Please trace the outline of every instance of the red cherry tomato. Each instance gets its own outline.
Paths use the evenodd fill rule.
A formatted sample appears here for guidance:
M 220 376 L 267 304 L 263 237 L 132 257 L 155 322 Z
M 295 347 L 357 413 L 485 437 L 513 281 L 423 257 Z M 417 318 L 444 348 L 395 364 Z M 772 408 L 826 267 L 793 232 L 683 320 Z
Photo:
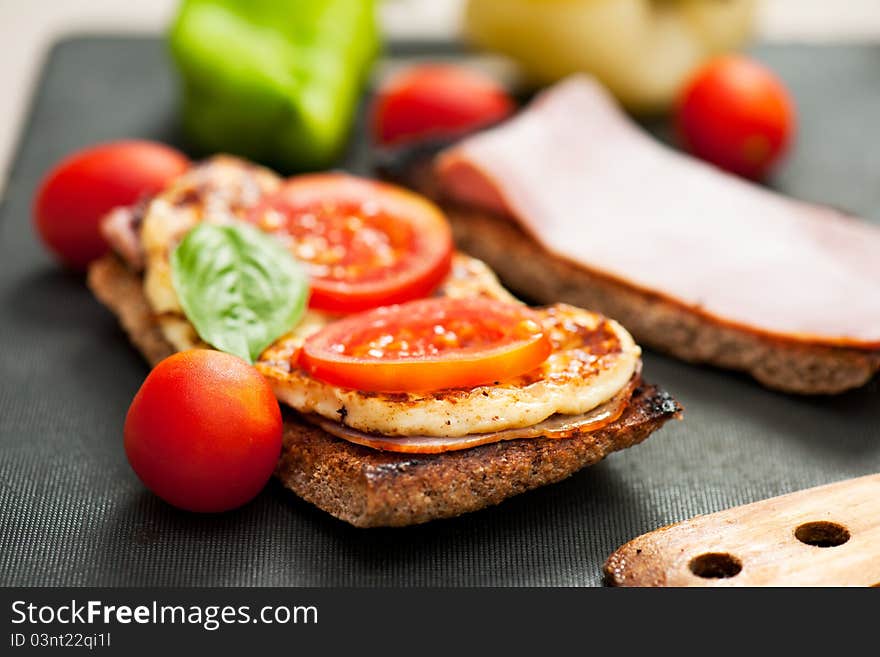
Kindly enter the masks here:
M 453 65 L 429 64 L 407 69 L 393 78 L 379 90 L 372 112 L 374 139 L 381 144 L 394 144 L 406 141 L 453 134 L 472 129 L 500 120 L 513 112 L 515 104 L 504 88 L 490 77 L 475 70 Z
M 248 218 L 262 229 L 280 236 L 299 260 L 307 264 L 311 277 L 310 307 L 326 311 L 347 313 L 410 300 L 429 295 L 449 273 L 453 249 L 451 229 L 444 215 L 436 206 L 422 197 L 395 186 L 339 173 L 303 175 L 289 179 L 278 192 L 253 209 Z
M 313 377 L 337 386 L 375 392 L 417 392 L 457 388 L 470 388 L 514 377 L 532 370 L 546 360 L 552 351 L 552 346 L 541 325 L 540 318 L 525 306 L 484 299 L 431 298 L 358 314 L 330 324 L 307 339 L 298 355 L 298 364 Z
M 764 66 L 743 56 L 722 56 L 701 67 L 684 90 L 678 109 L 677 128 L 684 145 L 690 152 L 728 171 L 753 179 L 759 179 L 766 175 L 784 154 L 794 134 L 796 121 L 794 105 L 782 82 Z
M 185 510 L 201 512 L 219 512 L 239 507 L 254 498 L 269 480 L 280 456 L 282 428 L 280 408 L 269 384 L 256 369 L 235 356 L 213 350 L 197 349 L 172 355 L 159 363 L 150 373 L 133 400 L 125 420 L 124 445 L 129 462 L 144 485 L 169 504 Z
M 105 253 L 108 247 L 100 232 L 100 222 L 107 212 L 115 207 L 133 204 L 141 197 L 159 192 L 170 180 L 183 172 L 190 165 L 188 160 L 181 152 L 159 143 L 133 140 L 108 143 L 81 150 L 64 159 L 45 175 L 34 198 L 33 214 L 37 231 L 46 246 L 65 264 L 75 269 L 84 270 L 89 262 Z

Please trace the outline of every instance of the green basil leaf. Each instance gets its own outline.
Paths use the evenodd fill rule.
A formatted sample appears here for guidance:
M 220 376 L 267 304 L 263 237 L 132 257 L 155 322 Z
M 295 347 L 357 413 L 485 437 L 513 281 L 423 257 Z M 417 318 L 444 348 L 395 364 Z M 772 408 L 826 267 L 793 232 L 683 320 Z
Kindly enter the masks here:
M 240 223 L 225 225 L 201 223 L 188 233 L 171 255 L 172 282 L 184 312 L 202 339 L 217 349 L 233 354 L 253 363 L 265 349 L 297 323 L 304 312 L 308 295 L 308 277 L 306 272 L 283 245 L 275 238 L 248 224 Z

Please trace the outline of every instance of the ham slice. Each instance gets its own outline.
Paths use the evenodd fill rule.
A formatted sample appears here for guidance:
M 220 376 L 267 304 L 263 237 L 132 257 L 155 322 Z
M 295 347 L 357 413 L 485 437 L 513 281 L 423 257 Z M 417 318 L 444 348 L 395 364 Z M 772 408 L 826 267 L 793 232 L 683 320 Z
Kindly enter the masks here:
M 403 453 L 436 454 L 467 449 L 483 445 L 512 440 L 545 438 L 554 439 L 565 439 L 586 434 L 603 428 L 621 417 L 641 380 L 640 368 L 625 386 L 609 400 L 584 414 L 576 415 L 556 414 L 535 425 L 492 432 L 449 437 L 437 436 L 389 436 L 363 432 L 315 414 L 304 415 L 305 419 L 333 435 L 353 443 L 379 450 Z
M 676 303 L 711 320 L 764 335 L 814 344 L 872 349 L 880 348 L 880 227 L 823 207 L 800 202 L 727 174 L 659 143 L 630 120 L 596 81 L 581 75 L 566 79 L 546 91 L 515 118 L 495 128 L 468 138 L 441 155 L 437 165 L 438 181 L 446 198 L 510 216 L 549 252 L 589 270 Z
M 100 232 L 109 245 L 126 263 L 132 270 L 138 272 L 144 269 L 144 255 L 143 250 L 138 232 L 145 208 L 147 203 L 139 203 L 129 207 L 118 207 L 112 210 L 105 216 L 100 225 Z

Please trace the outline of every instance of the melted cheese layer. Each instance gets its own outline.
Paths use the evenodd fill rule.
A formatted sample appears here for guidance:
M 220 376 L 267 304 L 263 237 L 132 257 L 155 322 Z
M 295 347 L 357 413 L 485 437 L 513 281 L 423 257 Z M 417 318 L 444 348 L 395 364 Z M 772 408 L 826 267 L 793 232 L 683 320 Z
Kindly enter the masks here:
M 337 421 L 360 431 L 395 436 L 417 435 L 455 437 L 532 426 L 555 414 L 578 415 L 586 412 L 609 400 L 629 382 L 640 361 L 640 350 L 631 337 L 619 324 L 595 313 L 562 304 L 538 311 L 553 345 L 553 353 L 539 368 L 520 377 L 470 389 L 452 389 L 426 393 L 372 393 L 342 388 L 316 380 L 303 371 L 290 365 L 290 359 L 310 333 L 310 327 L 301 326 L 266 351 L 257 367 L 269 379 L 278 398 L 300 412 L 313 413 Z

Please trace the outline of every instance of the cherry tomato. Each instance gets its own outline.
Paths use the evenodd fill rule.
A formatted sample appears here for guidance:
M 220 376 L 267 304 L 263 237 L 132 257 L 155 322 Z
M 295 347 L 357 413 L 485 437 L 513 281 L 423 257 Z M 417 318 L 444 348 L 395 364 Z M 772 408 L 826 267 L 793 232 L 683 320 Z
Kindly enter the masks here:
M 759 179 L 765 176 L 785 153 L 795 130 L 795 111 L 793 103 L 781 81 L 764 66 L 743 56 L 725 56 L 715 59 L 700 68 L 683 92 L 677 114 L 677 127 L 684 146 L 695 155 L 724 169 L 748 178 Z
M 306 340 L 297 357 L 299 366 L 315 378 L 337 386 L 375 392 L 415 392 L 474 387 L 511 378 L 533 370 L 547 359 L 553 349 L 537 314 L 523 306 L 484 299 L 431 298 L 382 308 L 352 316 L 330 324 Z
M 269 384 L 257 370 L 236 356 L 205 349 L 196 349 L 175 354 L 160 362 L 151 372 L 134 398 L 127 414 L 124 430 L 124 445 L 129 462 L 144 485 L 169 504 L 185 510 L 201 512 L 220 512 L 241 506 L 257 495 L 270 478 L 280 455 L 282 428 L 280 408 Z
M 501 120 L 514 111 L 515 104 L 503 87 L 490 77 L 473 69 L 453 65 L 427 64 L 408 69 L 392 78 L 379 91 L 372 110 L 374 140 L 383 144 L 393 144 L 411 140 L 459 133 Z
M 402 302 L 426 296 L 439 285 L 449 272 L 453 248 L 451 230 L 445 217 L 437 207 L 422 197 L 398 187 L 339 173 L 305 175 L 289 179 L 276 194 L 268 198 L 249 214 L 249 219 L 264 230 L 276 234 L 289 245 L 294 256 L 307 265 L 311 276 L 310 306 L 315 309 L 346 313 Z
M 72 268 L 82 270 L 92 261 L 106 252 L 108 247 L 100 232 L 100 220 L 114 207 L 133 204 L 141 197 L 157 193 L 173 178 L 182 173 L 190 163 L 182 153 L 160 143 L 133 140 L 108 143 L 81 150 L 65 158 L 45 175 L 34 198 L 33 212 L 36 230 L 44 243 L 61 261 Z

